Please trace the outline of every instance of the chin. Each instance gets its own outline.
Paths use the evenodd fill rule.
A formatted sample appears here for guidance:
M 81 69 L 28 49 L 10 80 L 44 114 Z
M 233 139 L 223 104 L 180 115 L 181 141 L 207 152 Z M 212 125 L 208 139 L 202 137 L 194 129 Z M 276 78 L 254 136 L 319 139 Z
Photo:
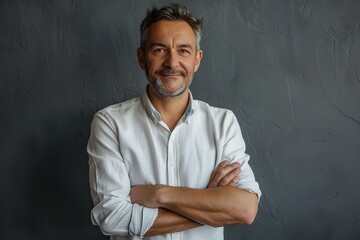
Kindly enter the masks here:
M 172 91 L 171 91 L 161 88 L 156 89 L 157 94 L 163 97 L 175 97 L 183 95 L 186 92 L 187 88 L 185 87 L 183 87 L 176 90 Z

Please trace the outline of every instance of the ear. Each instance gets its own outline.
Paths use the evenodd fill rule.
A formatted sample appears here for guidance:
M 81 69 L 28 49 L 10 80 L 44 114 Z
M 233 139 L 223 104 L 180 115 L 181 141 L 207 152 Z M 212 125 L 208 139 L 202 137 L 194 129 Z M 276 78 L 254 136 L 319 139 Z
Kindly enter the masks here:
M 145 69 L 145 65 L 144 52 L 142 48 L 140 47 L 138 48 L 137 49 L 137 55 L 139 66 L 142 67 L 140 68 L 144 70 Z
M 200 64 L 203 54 L 202 50 L 198 50 L 196 54 L 195 62 L 194 71 L 195 72 L 197 71 L 200 65 Z

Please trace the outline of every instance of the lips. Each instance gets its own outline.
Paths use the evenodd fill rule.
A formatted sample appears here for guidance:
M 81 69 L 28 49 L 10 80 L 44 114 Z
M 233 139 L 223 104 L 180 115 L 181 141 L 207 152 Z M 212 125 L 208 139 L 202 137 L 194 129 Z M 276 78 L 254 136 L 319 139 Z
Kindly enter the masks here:
M 173 77 L 174 76 L 184 76 L 185 74 L 186 73 L 182 70 L 178 69 L 160 69 L 158 72 L 160 75 Z
M 162 76 L 169 77 L 177 77 L 182 75 L 176 74 L 161 74 Z

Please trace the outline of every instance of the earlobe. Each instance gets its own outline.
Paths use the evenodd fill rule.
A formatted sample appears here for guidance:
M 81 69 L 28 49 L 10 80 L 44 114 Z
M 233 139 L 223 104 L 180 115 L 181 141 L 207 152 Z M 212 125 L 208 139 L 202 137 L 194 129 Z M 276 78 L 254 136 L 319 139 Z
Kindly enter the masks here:
M 139 65 L 141 68 L 142 69 L 146 68 L 145 67 L 144 54 L 143 49 L 139 47 L 138 49 L 137 47 L 137 56 Z

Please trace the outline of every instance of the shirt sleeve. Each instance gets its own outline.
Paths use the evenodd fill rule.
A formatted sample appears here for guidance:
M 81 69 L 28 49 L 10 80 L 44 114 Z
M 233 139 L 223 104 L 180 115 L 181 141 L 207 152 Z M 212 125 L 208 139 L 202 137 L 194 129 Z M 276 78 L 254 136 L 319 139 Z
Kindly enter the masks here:
M 259 201 L 261 196 L 261 191 L 258 183 L 255 179 L 254 174 L 249 164 L 250 156 L 245 153 L 246 148 L 244 140 L 242 136 L 241 130 L 237 120 L 234 114 L 228 109 L 223 125 L 224 130 L 225 134 L 225 140 L 222 157 L 222 160 L 228 160 L 231 162 L 239 162 L 241 166 L 239 176 L 240 178 L 236 185 L 239 188 L 257 194 Z
M 158 209 L 147 208 L 136 204 L 132 204 L 129 195 L 131 187 L 130 180 L 122 157 L 119 148 L 119 144 L 118 131 L 112 121 L 111 117 L 102 112 L 96 114 L 91 125 L 91 131 L 88 143 L 87 150 L 89 157 L 89 179 L 91 196 L 93 200 L 94 206 L 91 212 L 91 219 L 94 225 L 98 225 L 105 235 L 134 235 L 142 237 L 150 229 L 158 214 Z

